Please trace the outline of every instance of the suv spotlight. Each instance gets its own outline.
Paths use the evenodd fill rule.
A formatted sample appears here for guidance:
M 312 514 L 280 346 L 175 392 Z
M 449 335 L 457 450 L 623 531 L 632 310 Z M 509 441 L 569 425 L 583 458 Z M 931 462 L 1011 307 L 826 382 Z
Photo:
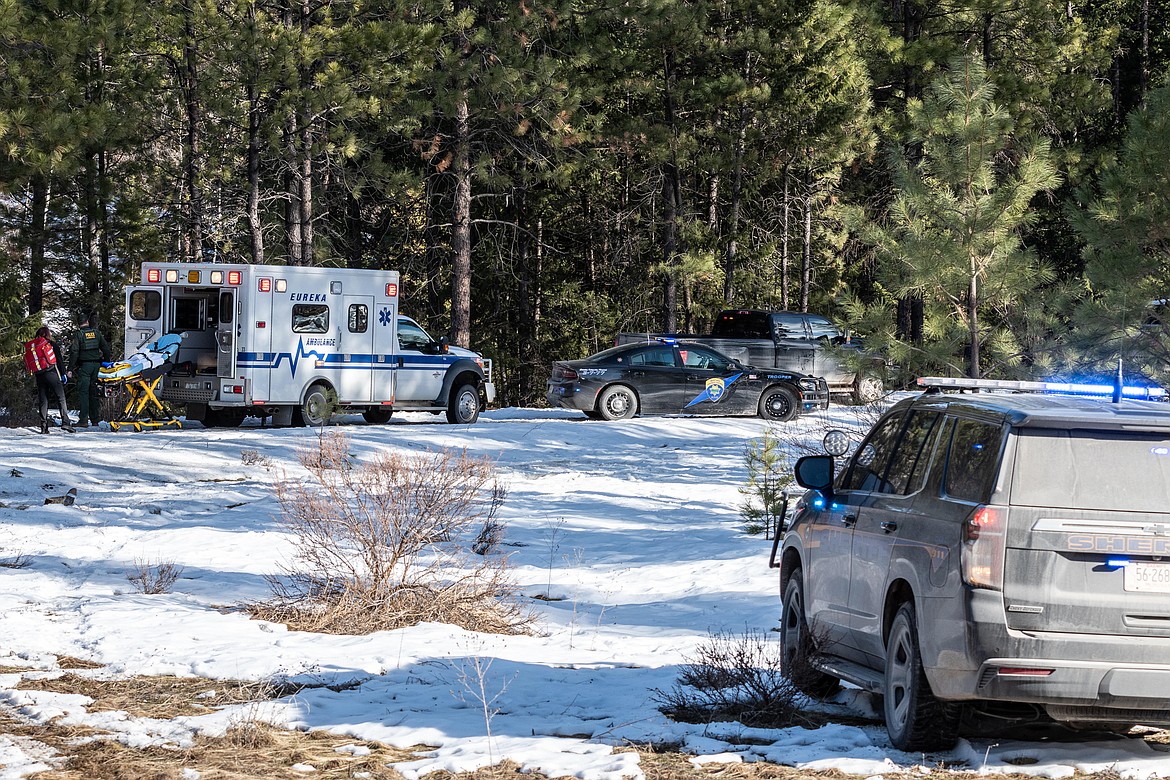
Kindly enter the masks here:
M 1129 391 L 1114 394 L 1120 401 L 1034 392 L 1052 389 L 1044 383 L 920 378 L 927 391 L 890 408 L 840 470 L 833 461 L 849 446 L 839 431 L 826 436 L 827 456 L 802 457 L 795 465 L 796 482 L 808 489 L 798 503 L 778 560 L 783 608 L 781 632 L 786 673 L 806 694 L 822 696 L 845 680 L 882 696 L 887 729 L 894 747 L 908 751 L 944 749 L 954 744 L 963 712 L 1056 721 L 1076 727 L 1120 729 L 1135 725 L 1170 726 L 1170 410 L 1165 403 L 1128 399 Z M 1144 388 L 1143 397 L 1165 393 Z

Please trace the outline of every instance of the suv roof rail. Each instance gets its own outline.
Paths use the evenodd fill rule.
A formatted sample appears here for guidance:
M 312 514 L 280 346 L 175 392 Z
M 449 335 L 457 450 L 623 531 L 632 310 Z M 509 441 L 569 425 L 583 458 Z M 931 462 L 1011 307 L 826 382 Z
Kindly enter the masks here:
M 951 389 L 960 390 L 1045 393 L 1088 396 L 1113 396 L 1115 392 L 1115 385 L 1098 382 L 1033 381 L 1017 380 L 977 379 L 962 377 L 919 377 L 916 384 L 927 390 L 936 390 Z M 1164 388 L 1127 385 L 1122 388 L 1121 396 L 1129 399 L 1160 400 L 1167 400 L 1167 392 Z

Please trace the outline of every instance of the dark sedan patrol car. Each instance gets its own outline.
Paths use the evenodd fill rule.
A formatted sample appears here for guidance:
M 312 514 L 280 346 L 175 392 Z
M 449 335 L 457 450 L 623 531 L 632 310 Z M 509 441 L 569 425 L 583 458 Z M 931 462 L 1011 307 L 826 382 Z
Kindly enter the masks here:
M 789 421 L 804 411 L 827 408 L 829 396 L 826 380 L 794 372 L 745 366 L 710 348 L 698 344 L 665 340 L 654 343 L 617 346 L 580 360 L 554 362 L 546 396 L 550 406 L 580 410 L 592 418 L 611 420 L 629 419 L 637 414 L 754 415 L 773 421 Z

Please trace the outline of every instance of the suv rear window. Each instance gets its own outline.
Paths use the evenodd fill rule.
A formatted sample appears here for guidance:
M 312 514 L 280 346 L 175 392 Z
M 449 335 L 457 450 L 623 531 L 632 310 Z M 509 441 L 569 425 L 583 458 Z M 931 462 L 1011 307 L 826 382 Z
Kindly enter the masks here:
M 1022 428 L 1019 432 L 1011 500 L 1013 504 L 1058 508 L 1163 513 L 1170 507 L 1170 434 L 1142 434 L 1117 431 L 1056 430 Z
M 951 437 L 944 486 L 945 493 L 951 498 L 983 504 L 988 501 L 996 477 L 1002 440 L 1002 426 L 964 419 L 957 419 Z

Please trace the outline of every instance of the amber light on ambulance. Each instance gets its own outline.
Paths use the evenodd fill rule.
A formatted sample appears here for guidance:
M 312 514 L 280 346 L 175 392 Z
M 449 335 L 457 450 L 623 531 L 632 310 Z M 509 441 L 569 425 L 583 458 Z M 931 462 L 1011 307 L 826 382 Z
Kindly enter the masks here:
M 973 587 L 997 590 L 1002 590 L 1005 549 L 1005 528 L 1007 512 L 1006 508 L 999 506 L 982 505 L 975 508 L 963 526 L 962 568 L 964 581 Z

